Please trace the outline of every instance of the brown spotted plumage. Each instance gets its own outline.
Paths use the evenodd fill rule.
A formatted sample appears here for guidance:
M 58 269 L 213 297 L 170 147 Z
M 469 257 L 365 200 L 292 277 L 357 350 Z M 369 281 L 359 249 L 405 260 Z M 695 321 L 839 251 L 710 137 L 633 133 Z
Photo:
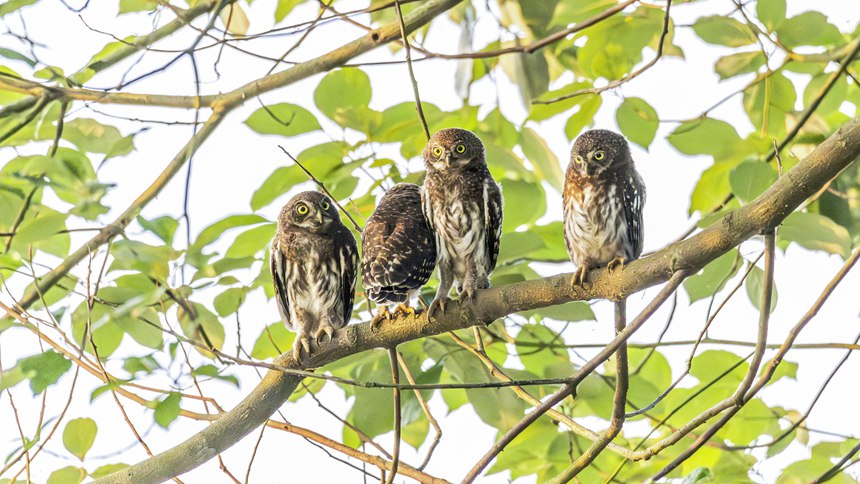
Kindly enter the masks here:
M 319 346 L 326 336 L 330 341 L 335 331 L 347 325 L 351 317 L 358 264 L 356 242 L 352 234 L 342 223 L 334 205 L 325 194 L 313 191 L 306 191 L 294 196 L 283 208 L 278 219 L 278 228 L 272 243 L 270 265 L 275 291 L 275 297 L 280 315 L 287 328 L 297 333 L 293 349 L 295 357 L 300 360 L 302 356 L 302 349 L 309 356 L 312 337 Z
M 420 189 L 416 184 L 399 183 L 387 191 L 368 220 L 362 233 L 362 247 L 361 270 L 362 282 L 368 298 L 376 303 L 379 309 L 372 321 L 372 327 L 376 328 L 388 315 L 388 305 L 397 304 L 397 311 L 410 313 L 414 312 L 409 305 L 410 300 L 430 278 L 436 263 L 436 247 L 435 238 L 422 213 Z
M 611 270 L 639 257 L 643 247 L 643 234 L 642 211 L 645 200 L 645 186 L 634 165 L 627 142 L 624 137 L 612 131 L 598 129 L 585 132 L 576 139 L 571 150 L 570 162 L 567 169 L 563 191 L 564 229 L 565 241 L 570 258 L 578 266 L 574 283 L 583 284 L 590 269 L 607 265 Z
M 451 128 L 441 130 L 431 137 L 423 152 L 427 174 L 422 191 L 423 212 L 436 237 L 440 283 L 430 312 L 438 306 L 444 307 L 450 287 L 457 281 L 460 298 L 472 299 L 476 290 L 490 287 L 489 277 L 495 267 L 500 245 L 503 201 L 501 191 L 489 172 L 485 158 L 483 144 L 477 136 L 468 130 Z

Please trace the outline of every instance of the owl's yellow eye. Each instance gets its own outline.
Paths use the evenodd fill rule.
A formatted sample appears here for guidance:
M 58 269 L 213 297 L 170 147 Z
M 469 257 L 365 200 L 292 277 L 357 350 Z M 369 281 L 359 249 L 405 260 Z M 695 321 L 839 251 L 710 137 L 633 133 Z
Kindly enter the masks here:
M 605 153 L 602 151 L 596 151 L 593 156 L 594 159 L 598 161 L 600 161 L 604 159 L 605 157 Z
M 305 215 L 307 214 L 309 210 L 307 206 L 303 204 L 299 204 L 296 209 L 296 212 L 300 215 Z
M 435 157 L 438 157 L 442 155 L 443 151 L 443 149 L 442 148 L 437 146 L 433 148 L 432 152 Z
M 321 203 L 320 205 L 322 209 L 326 211 L 329 210 L 330 206 L 329 201 L 324 199 Z
M 465 152 L 466 151 L 466 147 L 464 145 L 460 144 L 459 144 L 455 147 L 455 151 L 459 154 L 461 154 Z

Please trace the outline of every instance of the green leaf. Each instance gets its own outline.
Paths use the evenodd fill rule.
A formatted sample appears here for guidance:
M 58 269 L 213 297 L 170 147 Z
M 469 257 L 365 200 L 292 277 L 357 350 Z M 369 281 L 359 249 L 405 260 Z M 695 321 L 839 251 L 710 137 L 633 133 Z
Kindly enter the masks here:
M 26 374 L 21 368 L 22 367 L 15 365 L 17 366 L 0 371 L 0 391 L 13 387 L 22 381 L 28 378 Z
M 779 239 L 795 242 L 805 248 L 812 250 L 822 250 L 829 253 L 840 255 L 843 259 L 847 258 L 850 254 L 852 244 L 850 235 L 845 227 L 839 225 L 823 215 L 809 212 L 794 212 L 784 220 L 778 231 Z
M 756 37 L 751 28 L 730 17 L 717 15 L 701 17 L 691 26 L 698 36 L 707 43 L 731 47 L 737 47 L 750 45 L 756 42 Z
M 114 156 L 121 156 L 130 153 L 134 145 L 127 142 L 123 143 L 124 137 L 116 127 L 103 124 L 93 119 L 87 118 L 76 118 L 64 124 L 62 137 L 76 145 L 81 150 L 85 152 L 106 154 L 110 153 Z M 117 149 L 120 142 L 123 149 Z
M 560 193 L 562 186 L 564 175 L 558 159 L 542 137 L 535 131 L 530 128 L 523 128 L 520 134 L 520 143 L 526 157 L 532 164 L 539 178 L 546 181 Z
M 330 72 L 320 81 L 314 93 L 314 100 L 317 107 L 320 111 L 332 120 L 336 120 L 340 111 L 351 109 L 368 107 L 372 96 L 370 79 L 365 72 L 357 68 L 342 68 Z
M 264 249 L 272 239 L 275 233 L 276 227 L 276 223 L 268 223 L 252 228 L 238 235 L 226 252 L 225 257 L 234 258 L 239 258 L 255 256 L 259 252 Z
M 691 303 L 710 296 L 721 290 L 729 279 L 737 272 L 739 266 L 736 262 L 737 252 L 734 249 L 721 256 L 708 264 L 697 274 L 686 279 L 683 284 L 688 294 Z
M 7 0 L 4 4 L 0 5 L 0 17 L 4 16 L 21 8 L 25 6 L 30 5 L 36 2 L 36 0 Z
M 525 106 L 528 106 L 531 100 L 536 98 L 548 90 L 549 83 L 549 67 L 543 50 L 538 50 L 532 53 L 515 53 L 501 57 L 500 64 L 507 76 L 518 88 Z
M 766 58 L 762 52 L 758 51 L 736 53 L 720 57 L 715 64 L 715 71 L 719 76 L 721 81 L 738 75 L 755 72 L 766 63 Z
M 567 349 L 563 347 L 565 341 L 561 335 L 541 324 L 529 324 L 522 327 L 516 338 L 517 352 L 526 370 L 539 377 L 550 377 L 570 375 L 574 370 Z M 553 347 L 561 344 L 562 347 Z
M 786 0 L 757 0 L 756 5 L 756 11 L 758 19 L 767 28 L 768 32 L 773 32 L 786 18 Z
M 234 313 L 238 310 L 239 307 L 244 301 L 247 290 L 243 287 L 233 287 L 227 289 L 215 297 L 213 304 L 214 307 L 219 316 L 224 317 Z
M 143 11 L 152 11 L 160 5 L 159 0 L 120 0 L 119 5 L 119 14 L 129 13 Z
M 754 267 L 747 277 L 745 284 L 748 296 L 753 305 L 756 309 L 761 310 L 761 299 L 764 282 L 764 271 L 758 267 Z M 778 300 L 778 295 L 775 283 L 775 281 L 771 283 L 772 291 L 770 309 L 771 314 L 774 310 Z
M 516 180 L 502 179 L 502 193 L 508 201 L 521 201 L 521 203 L 509 203 L 504 207 L 503 230 L 507 232 L 511 232 L 518 227 L 525 224 L 532 224 L 546 212 L 546 195 L 540 183 L 532 183 Z
M 753 125 L 764 135 L 775 137 L 783 135 L 786 129 L 786 113 L 793 112 L 796 99 L 796 92 L 792 83 L 782 73 L 775 73 L 752 85 L 744 90 L 743 105 Z
M 180 254 L 169 246 L 154 246 L 131 240 L 119 240 L 111 244 L 110 251 L 114 259 L 109 270 L 134 270 L 148 275 L 160 281 L 166 281 L 170 275 L 169 265 L 170 261 L 175 260 Z
M 51 473 L 47 480 L 47 484 L 79 484 L 87 477 L 87 473 L 85 469 L 72 466 L 67 466 Z
M 219 380 L 228 382 L 234 385 L 238 388 L 239 384 L 238 378 L 233 375 L 225 374 L 215 366 L 207 364 L 208 365 L 203 365 L 191 371 L 193 376 L 204 376 Z
M 800 46 L 830 46 L 840 44 L 844 39 L 838 28 L 828 22 L 826 16 L 819 12 L 808 11 L 786 20 L 775 28 L 779 40 L 789 48 Z
M 24 62 L 31 67 L 35 67 L 37 63 L 36 61 L 28 57 L 13 50 L 4 47 L 0 47 L 0 56 L 4 57 L 11 60 L 16 60 Z
M 284 19 L 293 9 L 296 6 L 301 3 L 302 0 L 278 0 L 277 5 L 275 12 L 275 22 L 277 23 Z
M 256 360 L 264 360 L 269 358 L 273 358 L 291 349 L 295 338 L 295 334 L 286 329 L 285 325 L 281 322 L 277 322 L 267 326 L 261 333 L 255 342 L 251 354 L 252 358 Z
M 616 111 L 616 119 L 618 126 L 622 133 L 631 141 L 641 146 L 647 150 L 650 144 L 653 140 L 659 126 L 659 119 L 657 113 L 647 102 L 640 98 L 631 97 L 625 99 Z
M 253 130 L 262 134 L 270 134 L 290 137 L 321 129 L 318 121 L 310 111 L 300 106 L 288 103 L 279 103 L 256 110 L 245 122 Z
M 697 211 L 706 214 L 718 207 L 723 203 L 730 191 L 730 174 L 737 164 L 732 162 L 717 162 L 703 172 L 692 193 L 689 213 L 692 214 Z
M 215 349 L 221 349 L 223 345 L 225 336 L 224 328 L 217 316 L 204 306 L 198 303 L 192 303 L 192 308 L 196 314 L 190 315 L 180 306 L 178 313 L 181 329 L 186 336 L 201 343 L 205 348 L 211 344 Z M 195 346 L 195 350 L 206 356 L 212 355 L 207 351 Z
M 92 312 L 88 314 L 86 301 L 84 300 L 72 314 L 72 336 L 77 343 L 84 342 L 86 351 L 94 355 L 93 342 L 98 350 L 99 357 L 103 360 L 107 358 L 119 347 L 125 334 L 122 328 L 110 316 L 111 310 L 107 305 L 97 304 L 93 306 Z M 91 323 L 91 335 L 84 339 L 87 328 L 88 318 Z M 94 324 L 101 321 L 99 325 Z
M 30 386 L 34 394 L 40 394 L 49 386 L 54 384 L 64 374 L 71 368 L 71 361 L 53 350 L 48 350 L 43 353 L 25 358 L 19 361 L 17 365 L 30 381 Z
M 180 405 L 181 397 L 179 393 L 172 392 L 161 401 L 156 404 L 155 408 L 154 419 L 157 424 L 163 428 L 167 429 L 170 423 L 178 417 L 180 412 Z
M 582 131 L 585 127 L 593 124 L 594 117 L 602 103 L 602 97 L 596 96 L 590 96 L 578 106 L 581 108 L 570 117 L 565 125 L 565 133 L 569 140 L 575 139 Z
M 138 373 L 150 374 L 154 371 L 161 368 L 160 364 L 157 361 L 152 355 L 148 355 L 141 357 L 136 357 L 132 356 L 125 359 L 123 363 L 123 369 L 130 373 L 132 377 L 136 377 Z
M 68 215 L 51 211 L 45 211 L 43 216 L 41 213 L 37 216 L 22 223 L 16 232 L 16 236 L 13 240 L 12 248 L 21 252 L 28 253 L 27 248 L 31 245 L 37 246 L 47 238 L 67 236 L 69 235 L 58 233 L 66 228 L 65 221 Z
M 834 83 L 826 95 L 817 106 L 815 112 L 819 115 L 826 115 L 834 112 L 840 109 L 848 94 L 848 82 L 846 78 L 840 76 Z M 820 73 L 812 78 L 804 90 L 803 95 L 803 104 L 806 109 L 810 109 L 815 101 L 820 97 L 825 84 L 829 82 L 832 73 Z
M 567 321 L 571 322 L 589 320 L 595 320 L 595 316 L 591 308 L 588 303 L 580 301 L 576 301 L 534 310 L 525 311 L 518 313 L 526 317 L 535 317 L 550 318 L 560 321 Z
M 732 193 L 745 203 L 748 203 L 756 198 L 774 183 L 778 177 L 777 171 L 767 163 L 756 160 L 749 160 L 740 164 L 732 169 L 729 174 L 729 183 Z
M 227 230 L 233 228 L 261 223 L 269 221 L 261 216 L 253 214 L 247 214 L 245 215 L 232 215 L 213 223 L 201 231 L 190 248 L 188 252 L 199 252 L 204 247 L 215 241 Z
M 78 418 L 69 421 L 66 425 L 63 434 L 63 443 L 66 449 L 82 461 L 93 444 L 97 431 L 97 425 L 95 421 L 89 418 Z
M 713 473 L 709 468 L 705 467 L 700 467 L 695 469 L 689 474 L 684 478 L 681 484 L 695 484 L 709 482 L 713 481 Z
M 734 127 L 723 121 L 710 118 L 701 118 L 695 120 L 682 123 L 668 137 L 669 142 L 680 152 L 687 155 L 697 155 L 702 154 L 711 155 L 718 160 L 732 153 L 742 141 Z
M 138 216 L 137 219 L 138 223 L 145 229 L 151 232 L 157 236 L 168 245 L 172 244 L 174 235 L 179 223 L 176 218 L 168 216 L 164 216 L 149 220 L 144 219 L 142 216 Z

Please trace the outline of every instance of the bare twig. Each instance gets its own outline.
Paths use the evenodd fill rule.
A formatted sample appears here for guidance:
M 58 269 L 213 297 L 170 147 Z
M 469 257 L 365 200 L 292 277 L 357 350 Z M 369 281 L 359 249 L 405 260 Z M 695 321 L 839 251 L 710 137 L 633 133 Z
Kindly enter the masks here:
M 406 61 L 414 95 L 416 104 L 416 108 L 426 139 L 430 140 L 430 134 L 423 110 L 416 78 L 412 67 L 411 48 L 402 14 L 399 0 L 394 0 L 394 3 L 400 27 L 401 37 L 405 50 Z
M 386 480 L 386 484 L 392 484 L 397 474 L 400 458 L 401 422 L 401 398 L 400 389 L 395 387 L 393 391 L 394 419 L 393 425 L 394 431 L 394 442 L 392 454 L 391 469 Z M 399 371 L 396 348 L 390 348 L 388 352 L 390 363 L 392 383 L 396 385 L 399 384 Z

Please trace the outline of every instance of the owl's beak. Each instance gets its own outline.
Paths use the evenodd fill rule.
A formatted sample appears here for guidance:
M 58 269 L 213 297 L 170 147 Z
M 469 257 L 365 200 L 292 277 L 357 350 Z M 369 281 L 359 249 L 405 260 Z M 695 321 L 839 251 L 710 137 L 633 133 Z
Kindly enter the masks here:
M 316 213 L 316 222 L 321 225 L 323 221 L 324 213 L 324 212 L 318 210 Z
M 452 157 L 450 152 L 447 152 L 444 159 L 447 167 L 450 167 L 452 163 Z

